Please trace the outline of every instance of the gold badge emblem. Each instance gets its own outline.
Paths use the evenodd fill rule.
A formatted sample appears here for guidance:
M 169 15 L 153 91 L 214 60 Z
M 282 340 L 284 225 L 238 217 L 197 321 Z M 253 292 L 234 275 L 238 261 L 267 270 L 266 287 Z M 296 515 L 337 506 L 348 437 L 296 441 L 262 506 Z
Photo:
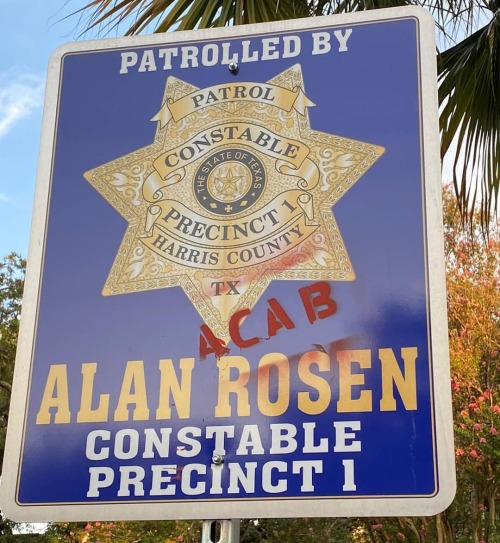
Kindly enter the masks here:
M 309 125 L 307 108 L 316 105 L 306 97 L 300 65 L 295 65 L 266 83 L 246 82 L 222 84 L 200 89 L 174 77 L 168 77 L 161 109 L 152 120 L 159 122 L 153 144 L 84 173 L 85 177 L 96 189 L 129 223 L 103 291 L 104 296 L 181 286 L 205 322 L 219 338 L 228 339 L 228 321 L 234 313 L 244 308 L 251 309 L 272 280 L 353 280 L 355 275 L 331 208 L 384 152 L 382 147 L 312 130 Z

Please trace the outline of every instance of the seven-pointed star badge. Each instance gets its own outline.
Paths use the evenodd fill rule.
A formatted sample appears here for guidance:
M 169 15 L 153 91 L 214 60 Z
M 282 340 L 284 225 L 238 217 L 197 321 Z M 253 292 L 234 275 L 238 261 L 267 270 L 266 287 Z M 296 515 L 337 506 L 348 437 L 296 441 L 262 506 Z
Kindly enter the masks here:
M 154 141 L 148 146 L 86 172 L 85 177 L 96 189 L 129 223 L 103 291 L 105 296 L 177 286 L 181 286 L 205 322 L 218 337 L 228 340 L 228 321 L 235 312 L 253 307 L 272 280 L 353 280 L 355 275 L 331 208 L 384 152 L 382 147 L 311 130 L 306 108 L 316 105 L 306 97 L 300 65 L 295 65 L 265 83 L 251 82 L 227 83 L 200 89 L 174 77 L 168 77 L 160 111 L 152 120 L 158 123 Z

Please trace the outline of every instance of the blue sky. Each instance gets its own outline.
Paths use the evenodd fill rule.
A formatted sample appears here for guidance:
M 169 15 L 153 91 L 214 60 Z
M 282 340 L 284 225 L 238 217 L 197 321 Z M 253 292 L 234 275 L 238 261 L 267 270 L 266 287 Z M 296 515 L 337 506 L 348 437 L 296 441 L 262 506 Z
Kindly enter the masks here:
M 36 174 L 46 72 L 50 55 L 61 44 L 75 40 L 78 35 L 78 15 L 64 19 L 82 4 L 82 0 L 73 0 L 68 3 L 63 0 L 0 0 L 0 202 L 0 258 L 12 251 L 27 255 Z
M 14 250 L 27 257 L 38 158 L 46 73 L 50 56 L 59 45 L 79 39 L 85 26 L 79 14 L 71 15 L 85 4 L 87 0 L 0 0 L 0 259 Z M 97 32 L 87 32 L 85 39 L 97 38 Z M 116 37 L 121 30 L 115 29 L 105 37 Z

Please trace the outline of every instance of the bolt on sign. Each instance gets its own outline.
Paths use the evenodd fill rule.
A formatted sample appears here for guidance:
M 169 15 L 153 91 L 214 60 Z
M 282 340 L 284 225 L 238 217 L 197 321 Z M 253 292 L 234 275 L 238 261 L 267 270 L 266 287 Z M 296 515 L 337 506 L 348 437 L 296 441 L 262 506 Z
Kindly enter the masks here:
M 323 17 L 252 26 L 75 43 L 58 49 L 50 64 L 26 292 L 2 488 L 2 510 L 11 518 L 25 520 L 212 518 L 432 514 L 444 509 L 453 498 L 454 478 L 440 197 L 433 19 L 419 8 L 401 8 L 345 16 Z

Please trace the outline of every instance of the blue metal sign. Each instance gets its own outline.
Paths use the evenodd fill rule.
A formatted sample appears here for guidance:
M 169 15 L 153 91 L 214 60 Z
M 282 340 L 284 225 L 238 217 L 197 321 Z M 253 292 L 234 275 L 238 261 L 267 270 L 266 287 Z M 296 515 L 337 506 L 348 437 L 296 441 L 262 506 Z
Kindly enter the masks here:
M 341 17 L 327 17 L 258 26 L 72 44 L 57 51 L 51 61 L 33 231 L 3 491 L 2 509 L 11 517 L 26 520 L 178 518 L 208 518 L 428 514 L 444 509 L 453 496 L 454 482 L 441 225 L 433 22 L 422 10 L 407 8 Z

